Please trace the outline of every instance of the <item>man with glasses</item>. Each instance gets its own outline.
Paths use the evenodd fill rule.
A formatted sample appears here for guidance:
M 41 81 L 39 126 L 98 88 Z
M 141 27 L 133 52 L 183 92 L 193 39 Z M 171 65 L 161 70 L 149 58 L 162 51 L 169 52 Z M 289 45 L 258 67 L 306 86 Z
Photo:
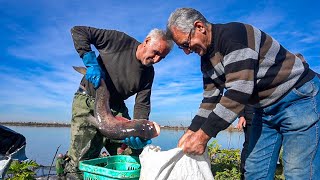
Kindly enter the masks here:
M 182 44 L 177 46 L 179 47 L 177 48 L 182 49 L 188 49 L 190 52 L 190 45 L 192 30 L 193 32 L 194 28 L 191 28 L 188 36 L 188 40 Z
M 281 145 L 283 145 L 283 156 L 286 179 L 320 179 L 320 132 L 320 124 L 319 120 L 320 108 L 320 80 L 311 69 L 296 56 L 280 45 L 277 41 L 267 34 L 251 25 L 239 23 L 215 24 L 208 22 L 204 16 L 196 10 L 191 8 L 180 8 L 173 12 L 168 19 L 167 31 L 177 45 L 187 54 L 194 52 L 201 56 L 201 70 L 203 74 L 204 91 L 202 103 L 187 132 L 180 139 L 177 145 L 189 154 L 204 154 L 207 143 L 212 137 L 216 137 L 219 132 L 227 128 L 238 116 L 248 103 L 256 107 L 249 144 L 249 155 L 245 163 L 245 179 L 273 179 Z

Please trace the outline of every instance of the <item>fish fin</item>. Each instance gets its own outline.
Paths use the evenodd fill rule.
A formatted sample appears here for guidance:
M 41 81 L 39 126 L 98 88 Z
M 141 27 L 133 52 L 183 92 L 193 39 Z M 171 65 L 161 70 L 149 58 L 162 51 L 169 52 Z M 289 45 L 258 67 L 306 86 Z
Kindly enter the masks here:
M 75 70 L 80 73 L 84 75 L 86 74 L 87 69 L 84 67 L 80 67 L 72 66 L 74 69 Z

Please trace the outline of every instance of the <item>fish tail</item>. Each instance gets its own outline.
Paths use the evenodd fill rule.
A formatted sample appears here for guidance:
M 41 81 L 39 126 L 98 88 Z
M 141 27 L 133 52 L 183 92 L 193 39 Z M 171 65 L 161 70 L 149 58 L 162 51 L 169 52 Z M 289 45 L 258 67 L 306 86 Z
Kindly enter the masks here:
M 80 67 L 72 66 L 74 69 L 75 70 L 80 73 L 84 75 L 86 74 L 87 69 L 84 67 Z

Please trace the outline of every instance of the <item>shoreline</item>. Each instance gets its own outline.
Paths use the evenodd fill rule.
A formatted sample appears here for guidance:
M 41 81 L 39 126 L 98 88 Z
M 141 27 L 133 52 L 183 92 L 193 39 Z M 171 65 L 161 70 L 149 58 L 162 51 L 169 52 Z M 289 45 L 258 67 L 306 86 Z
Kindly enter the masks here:
M 70 123 L 66 123 L 50 122 L 42 123 L 44 122 L 0 122 L 0 125 L 7 126 L 18 126 L 35 127 L 71 127 L 71 125 Z M 181 126 L 176 126 L 160 125 L 160 128 L 164 129 L 175 130 L 187 130 L 188 128 L 189 127 Z M 227 131 L 232 132 L 241 131 L 236 128 L 231 126 L 228 127 L 228 128 L 223 131 Z

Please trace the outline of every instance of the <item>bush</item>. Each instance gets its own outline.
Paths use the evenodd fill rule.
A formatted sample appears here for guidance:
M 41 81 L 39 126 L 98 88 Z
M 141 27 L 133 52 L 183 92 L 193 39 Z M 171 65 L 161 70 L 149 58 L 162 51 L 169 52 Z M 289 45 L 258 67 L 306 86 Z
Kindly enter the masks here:
M 24 162 L 14 161 L 12 162 L 7 173 L 9 177 L 8 180 L 32 180 L 36 179 L 34 177 L 36 173 L 34 171 L 35 168 L 39 167 L 39 166 L 36 162 L 31 160 L 32 161 L 22 161 Z
M 281 148 L 279 158 L 279 163 L 281 164 L 277 164 L 277 166 L 275 174 L 275 180 L 285 180 L 284 174 L 283 171 L 283 164 L 282 159 L 283 155 L 283 151 Z
M 240 178 L 239 170 L 236 168 L 232 168 L 231 170 L 227 169 L 225 169 L 225 170 L 221 172 L 217 172 L 215 176 L 215 179 L 218 180 L 239 180 Z
M 211 161 L 211 169 L 213 174 L 215 178 L 215 180 L 239 180 L 241 176 L 240 167 L 240 162 L 241 164 L 240 157 L 240 150 L 238 149 L 221 149 L 221 145 L 218 144 L 216 140 L 215 140 L 208 146 L 209 150 L 209 154 Z M 277 164 L 277 167 L 275 175 L 275 180 L 284 180 L 282 160 L 282 149 L 280 152 L 279 160 L 280 164 Z
M 221 149 L 221 146 L 216 142 L 218 141 L 213 141 L 209 146 L 209 154 L 211 161 L 211 169 L 214 176 L 216 180 L 236 180 L 240 179 L 241 175 L 240 170 L 240 150 L 238 149 Z

